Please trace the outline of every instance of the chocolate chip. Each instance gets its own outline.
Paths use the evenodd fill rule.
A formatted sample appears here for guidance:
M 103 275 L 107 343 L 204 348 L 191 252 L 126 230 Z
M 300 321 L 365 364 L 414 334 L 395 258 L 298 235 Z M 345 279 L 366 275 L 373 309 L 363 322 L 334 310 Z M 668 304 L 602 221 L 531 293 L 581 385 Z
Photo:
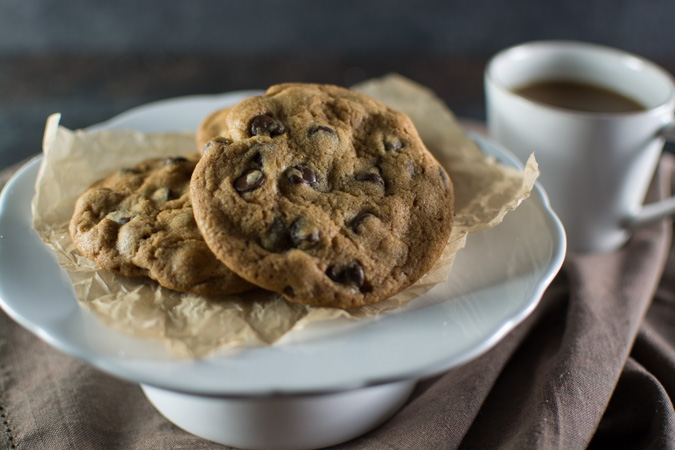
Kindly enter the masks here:
M 232 139 L 224 137 L 215 137 L 208 141 L 207 141 L 203 148 L 203 153 L 205 153 L 209 147 L 210 147 L 216 144 L 228 145 L 232 143 Z
M 163 202 L 172 199 L 172 192 L 170 188 L 164 187 L 165 188 L 160 188 L 154 191 L 151 196 L 151 199 L 156 202 Z
M 360 225 L 366 220 L 370 218 L 374 218 L 377 217 L 373 214 L 369 213 L 365 212 L 367 213 L 362 213 L 358 215 L 353 219 L 351 223 L 351 227 L 354 232 L 358 234 Z
M 262 166 L 263 162 L 263 157 L 261 153 L 259 152 L 257 152 L 253 157 L 252 159 L 253 163 L 258 164 L 256 165 Z
M 315 172 L 310 168 L 297 166 L 292 169 L 289 172 L 288 178 L 291 183 L 298 184 L 305 184 L 310 185 L 315 184 L 317 180 Z
M 120 217 L 117 222 L 121 225 L 124 225 L 130 222 L 135 216 L 136 215 L 133 215 L 129 217 Z
M 304 218 L 300 218 L 294 221 L 289 230 L 291 242 L 292 242 L 294 247 L 305 249 L 311 247 L 321 239 L 321 231 L 310 221 Z
M 250 133 L 252 136 L 261 135 L 268 135 L 271 137 L 279 135 L 285 132 L 285 128 L 281 122 L 266 114 L 254 116 L 250 124 Z
M 326 274 L 330 279 L 334 281 L 338 281 L 340 274 L 341 273 L 336 265 L 332 265 L 327 268 L 326 273 Z
M 402 148 L 403 148 L 403 144 L 399 138 L 397 137 L 392 136 L 388 136 L 384 138 L 384 147 L 386 151 L 398 150 Z
M 446 190 L 449 188 L 449 182 L 448 177 L 444 169 L 440 166 L 438 167 L 440 176 L 442 180 L 444 186 Z
M 291 244 L 288 231 L 280 218 L 275 218 L 273 222 L 267 230 L 266 233 L 262 238 L 261 243 L 262 247 L 271 252 L 281 252 L 291 248 Z
M 284 286 L 283 292 L 285 295 L 291 298 L 295 298 L 295 294 L 293 288 L 290 286 L 286 286 L 285 288 Z
M 337 265 L 330 266 L 326 271 L 327 276 L 332 280 L 338 283 L 346 285 L 352 285 L 357 287 L 361 287 L 365 280 L 365 275 L 361 265 L 356 261 L 354 261 L 345 267 L 341 267 Z
M 110 220 L 119 224 L 123 225 L 131 221 L 136 215 L 130 213 L 128 210 L 124 209 L 125 210 L 114 210 L 104 215 L 103 210 L 99 215 L 99 220 L 106 219 Z
M 262 171 L 255 169 L 249 169 L 242 174 L 234 183 L 234 187 L 238 192 L 243 193 L 251 191 L 256 189 L 262 186 L 265 182 L 265 176 Z
M 378 183 L 384 187 L 385 186 L 385 182 L 381 175 L 375 171 L 371 171 L 367 172 L 364 172 L 356 175 L 356 181 L 362 181 Z
M 337 137 L 337 134 L 335 130 L 327 126 L 321 125 L 316 125 L 310 129 L 309 134 L 310 137 L 317 133 L 318 132 L 324 132 L 334 136 Z
M 174 165 L 186 162 L 188 161 L 187 158 L 178 156 L 180 157 L 171 157 L 164 160 L 163 165 L 163 166 L 167 166 Z

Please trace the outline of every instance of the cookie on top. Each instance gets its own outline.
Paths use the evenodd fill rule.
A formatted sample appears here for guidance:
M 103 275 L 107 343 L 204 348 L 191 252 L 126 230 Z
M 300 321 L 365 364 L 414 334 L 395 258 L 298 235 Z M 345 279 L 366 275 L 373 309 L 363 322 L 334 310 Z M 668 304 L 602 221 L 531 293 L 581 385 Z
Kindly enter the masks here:
M 393 295 L 416 281 L 431 268 L 444 249 L 452 228 L 453 210 L 453 186 L 447 174 L 425 147 L 408 117 L 365 95 L 338 86 L 310 84 L 283 84 L 270 87 L 264 95 L 250 98 L 224 111 L 214 113 L 203 123 L 201 137 L 208 140 L 192 177 L 190 188 L 196 221 L 208 246 L 218 258 L 243 278 L 256 285 L 282 294 L 290 301 L 305 304 L 343 308 L 350 308 L 374 303 Z M 215 131 L 220 137 L 205 137 Z

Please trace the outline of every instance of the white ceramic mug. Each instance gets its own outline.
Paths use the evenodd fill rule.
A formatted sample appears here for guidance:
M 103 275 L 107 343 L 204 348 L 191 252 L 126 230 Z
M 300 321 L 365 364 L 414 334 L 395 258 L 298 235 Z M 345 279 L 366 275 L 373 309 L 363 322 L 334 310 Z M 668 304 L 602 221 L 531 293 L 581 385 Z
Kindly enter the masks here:
M 660 219 L 675 213 L 675 199 L 671 198 L 655 204 L 643 205 L 644 197 L 659 160 L 665 139 L 675 139 L 675 85 L 670 74 L 658 66 L 642 58 L 613 48 L 581 42 L 561 41 L 541 41 L 522 44 L 502 51 L 490 60 L 485 73 L 486 105 L 488 127 L 491 137 L 512 151 L 523 161 L 534 152 L 541 171 L 540 181 L 549 195 L 553 209 L 558 213 L 566 229 L 569 250 L 582 252 L 609 251 L 622 246 L 629 237 L 631 229 Z M 543 81 L 567 81 L 599 86 L 632 99 L 644 106 L 644 110 L 621 113 L 589 113 L 560 108 L 529 100 L 513 91 L 519 88 Z

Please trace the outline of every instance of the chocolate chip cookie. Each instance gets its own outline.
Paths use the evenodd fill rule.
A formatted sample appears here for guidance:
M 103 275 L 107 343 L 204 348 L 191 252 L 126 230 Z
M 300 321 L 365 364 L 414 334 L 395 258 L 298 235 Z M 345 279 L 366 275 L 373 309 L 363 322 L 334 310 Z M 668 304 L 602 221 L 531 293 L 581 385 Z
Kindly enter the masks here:
M 234 273 L 215 257 L 204 241 L 194 219 L 189 192 L 189 182 L 199 155 L 164 159 L 150 159 L 130 168 L 126 168 L 110 175 L 96 183 L 78 199 L 69 227 L 69 231 L 76 246 L 85 256 L 93 260 L 102 268 L 127 276 L 148 276 L 166 287 L 177 291 L 208 295 L 225 294 L 245 291 L 253 287 Z
M 248 281 L 269 290 L 281 293 L 291 302 L 342 308 L 358 307 L 385 299 L 413 283 L 429 270 L 444 249 L 452 227 L 453 209 L 453 187 L 448 175 L 424 146 L 409 118 L 364 95 L 343 88 L 327 85 L 285 84 L 271 87 L 265 94 L 245 100 L 227 112 L 227 128 L 224 137 L 209 140 L 194 172 L 190 186 L 196 220 L 208 245 L 218 258 Z

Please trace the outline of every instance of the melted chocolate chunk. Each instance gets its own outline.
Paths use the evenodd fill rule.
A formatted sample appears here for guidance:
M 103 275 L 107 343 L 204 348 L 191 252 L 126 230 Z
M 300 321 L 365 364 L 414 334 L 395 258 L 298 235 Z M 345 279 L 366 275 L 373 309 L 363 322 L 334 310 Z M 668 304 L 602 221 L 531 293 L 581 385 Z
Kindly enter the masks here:
M 403 148 L 403 144 L 401 140 L 397 137 L 392 136 L 388 136 L 384 138 L 384 147 L 386 151 L 398 150 L 402 148 Z
M 266 114 L 254 116 L 250 124 L 250 133 L 252 136 L 261 135 L 268 135 L 272 137 L 282 134 L 286 131 L 284 126 L 281 122 Z
M 203 149 L 203 153 L 205 153 L 210 146 L 217 144 L 228 145 L 234 142 L 230 139 L 225 137 L 215 137 L 205 143 Z
M 178 164 L 183 163 L 188 161 L 188 159 L 184 157 L 172 157 L 168 158 L 163 161 L 163 166 L 177 165 Z
M 289 232 L 280 218 L 276 218 L 267 230 L 266 234 L 262 237 L 261 244 L 263 248 L 271 252 L 282 252 L 291 248 L 291 243 L 289 235 Z
M 151 199 L 156 202 L 163 202 L 172 199 L 172 191 L 167 187 L 163 187 L 165 188 L 160 188 L 154 191 L 151 196 Z
M 242 174 L 234 183 L 234 187 L 239 193 L 243 193 L 251 191 L 256 189 L 262 186 L 265 182 L 265 176 L 262 171 L 255 169 L 249 169 Z
M 449 182 L 447 174 L 441 166 L 438 167 L 440 176 L 442 180 L 444 186 L 446 190 L 449 188 Z
M 370 171 L 368 172 L 364 172 L 356 175 L 356 181 L 362 181 L 378 183 L 384 187 L 385 185 L 385 181 L 378 172 L 374 171 Z
M 292 169 L 289 172 L 288 178 L 291 183 L 298 184 L 305 184 L 310 185 L 315 184 L 317 180 L 315 172 L 311 168 L 305 167 L 301 167 L 297 166 Z
M 134 215 L 127 217 L 123 217 L 119 218 L 117 222 L 121 225 L 124 225 L 130 222 L 135 216 L 136 215 Z
M 350 286 L 361 287 L 365 280 L 365 276 L 362 266 L 356 261 L 354 261 L 345 267 L 341 267 L 337 265 L 330 266 L 326 271 L 327 276 L 332 280 L 338 283 Z
M 369 219 L 369 218 L 373 218 L 377 217 L 373 214 L 369 213 L 365 212 L 367 213 L 362 213 L 358 215 L 353 219 L 351 223 L 351 227 L 354 232 L 358 234 L 359 232 L 359 228 L 363 222 Z
M 291 241 L 294 247 L 304 249 L 311 247 L 319 241 L 321 237 L 321 231 L 310 221 L 304 218 L 301 218 L 294 221 L 289 230 Z
M 408 161 L 407 165 L 409 174 L 410 177 L 413 178 L 415 177 L 418 171 L 416 164 L 412 161 Z
M 290 286 L 286 286 L 285 288 L 284 286 L 283 292 L 285 295 L 292 298 L 295 297 L 295 293 L 292 287 Z
M 337 137 L 337 134 L 335 130 L 327 126 L 321 125 L 316 125 L 310 129 L 309 134 L 310 137 L 317 133 L 318 132 L 324 132 L 334 136 Z

